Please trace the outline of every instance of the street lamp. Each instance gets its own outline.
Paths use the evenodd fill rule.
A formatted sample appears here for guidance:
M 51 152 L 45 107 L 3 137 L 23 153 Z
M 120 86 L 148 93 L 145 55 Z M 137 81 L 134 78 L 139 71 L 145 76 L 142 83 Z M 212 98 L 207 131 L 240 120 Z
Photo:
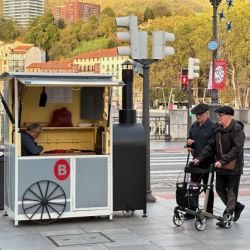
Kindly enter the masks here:
M 212 35 L 212 40 L 217 40 L 217 13 L 218 7 L 220 4 L 222 0 L 210 0 L 211 4 L 213 7 L 213 16 Z M 216 120 L 215 113 L 214 115 L 214 110 L 217 109 L 218 103 L 218 90 L 216 89 L 212 89 L 211 92 L 211 101 L 212 105 L 210 107 L 210 116 L 212 120 Z M 215 60 L 217 59 L 217 49 L 213 51 L 212 56 L 212 79 L 214 78 Z
M 213 21 L 212 32 L 212 36 L 213 40 L 217 40 L 217 14 L 218 6 L 220 5 L 221 1 L 222 0 L 210 0 L 211 3 L 213 7 Z M 212 89 L 211 95 L 211 99 L 212 103 L 217 104 L 218 102 L 218 93 L 217 89 Z M 213 64 L 212 70 L 213 74 L 211 75 L 214 75 L 214 65 L 215 61 L 217 58 L 217 49 L 213 51 L 212 56 L 212 66 Z

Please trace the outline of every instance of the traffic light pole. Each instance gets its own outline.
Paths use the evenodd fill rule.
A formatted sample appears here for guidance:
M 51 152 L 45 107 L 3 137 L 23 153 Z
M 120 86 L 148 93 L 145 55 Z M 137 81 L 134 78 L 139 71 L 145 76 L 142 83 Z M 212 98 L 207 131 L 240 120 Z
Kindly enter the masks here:
M 192 119 L 190 114 L 192 105 L 192 81 L 190 78 L 188 85 L 188 102 L 187 117 L 187 138 L 189 134 L 189 133 L 192 123 Z
M 143 113 L 142 124 L 145 130 L 146 136 L 146 194 L 147 202 L 154 202 L 157 200 L 156 199 L 152 194 L 150 182 L 150 136 L 149 115 L 149 74 L 150 64 L 151 64 L 157 61 L 156 59 L 139 59 L 135 61 L 143 65 Z

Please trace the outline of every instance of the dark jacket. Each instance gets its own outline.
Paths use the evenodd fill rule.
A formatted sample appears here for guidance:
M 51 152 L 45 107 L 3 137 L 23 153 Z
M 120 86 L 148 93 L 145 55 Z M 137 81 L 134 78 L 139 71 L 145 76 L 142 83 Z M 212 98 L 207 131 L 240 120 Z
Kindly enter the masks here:
M 216 161 L 220 161 L 221 164 L 224 165 L 230 161 L 236 159 L 236 168 L 234 171 L 226 170 L 218 170 L 217 173 L 231 173 L 233 172 L 242 174 L 244 162 L 243 153 L 245 137 L 244 130 L 244 125 L 239 121 L 233 119 L 229 126 L 225 129 L 220 125 L 218 124 L 214 131 L 214 134 L 209 141 L 209 144 L 205 148 L 202 153 L 198 158 L 202 162 L 206 160 L 211 155 L 215 154 L 216 158 Z M 219 135 L 221 135 L 221 139 L 222 149 L 224 157 L 222 157 L 219 141 Z
M 22 156 L 26 156 L 39 155 L 39 154 L 43 149 L 43 147 L 39 145 L 35 142 L 33 137 L 28 134 L 24 132 L 22 132 L 21 135 L 21 154 Z
M 200 126 L 199 122 L 197 121 L 193 123 L 190 129 L 188 139 L 192 139 L 196 142 L 191 146 L 193 150 L 192 153 L 193 157 L 196 158 L 201 154 L 204 148 L 205 148 L 213 134 L 213 132 L 215 128 L 215 123 L 211 120 L 208 118 L 205 123 Z M 211 165 L 210 164 L 214 163 L 214 156 L 212 155 L 207 158 L 207 161 L 203 162 L 200 166 L 201 167 L 208 167 Z

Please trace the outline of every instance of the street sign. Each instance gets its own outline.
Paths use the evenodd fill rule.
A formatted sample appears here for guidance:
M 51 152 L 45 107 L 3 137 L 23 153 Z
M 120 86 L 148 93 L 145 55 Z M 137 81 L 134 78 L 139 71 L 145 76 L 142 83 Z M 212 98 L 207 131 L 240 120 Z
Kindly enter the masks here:
M 218 42 L 215 40 L 213 40 L 209 42 L 207 48 L 208 46 L 208 50 L 213 52 L 214 51 L 218 49 Z

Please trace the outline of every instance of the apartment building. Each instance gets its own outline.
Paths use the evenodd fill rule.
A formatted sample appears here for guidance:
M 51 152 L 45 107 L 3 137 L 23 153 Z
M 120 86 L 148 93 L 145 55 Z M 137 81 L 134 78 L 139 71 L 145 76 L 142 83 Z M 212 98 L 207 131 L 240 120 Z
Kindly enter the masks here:
M 65 3 L 65 5 L 58 6 L 52 9 L 53 17 L 54 15 L 55 20 L 62 19 L 63 19 L 67 22 L 74 22 L 78 20 L 88 21 L 89 17 L 93 15 L 95 15 L 99 16 L 100 14 L 100 5 L 82 2 L 78 0 L 70 0 Z
M 12 19 L 17 22 L 19 26 L 23 27 L 27 27 L 32 20 L 36 17 L 44 14 L 44 0 L 3 0 L 3 14 L 4 18 L 11 19 Z
M 72 60 L 67 60 L 69 61 L 51 61 L 40 63 L 33 63 L 30 65 L 26 67 L 26 71 L 29 72 L 38 72 L 57 73 L 76 73 L 76 71 L 74 71 L 73 62 Z
M 11 51 L 8 55 L 8 71 L 11 72 L 25 72 L 28 65 L 32 64 L 32 63 L 36 62 L 40 63 L 41 62 L 45 62 L 46 56 L 45 52 L 44 50 L 37 47 L 35 47 L 31 45 L 20 45 L 22 46 L 18 46 L 11 50 Z
M 8 71 L 8 59 L 9 53 L 13 51 L 13 49 L 19 46 L 34 46 L 31 44 L 27 44 L 22 42 L 16 41 L 12 43 L 6 43 L 2 41 L 0 41 L 0 74 Z
M 129 60 L 129 56 L 119 56 L 117 52 L 117 48 L 112 48 L 108 49 L 104 49 L 82 53 L 73 58 L 73 63 L 75 68 L 76 66 L 79 72 L 100 73 L 112 74 L 113 75 L 115 79 L 120 80 L 122 79 L 122 68 L 121 66 L 124 61 Z

